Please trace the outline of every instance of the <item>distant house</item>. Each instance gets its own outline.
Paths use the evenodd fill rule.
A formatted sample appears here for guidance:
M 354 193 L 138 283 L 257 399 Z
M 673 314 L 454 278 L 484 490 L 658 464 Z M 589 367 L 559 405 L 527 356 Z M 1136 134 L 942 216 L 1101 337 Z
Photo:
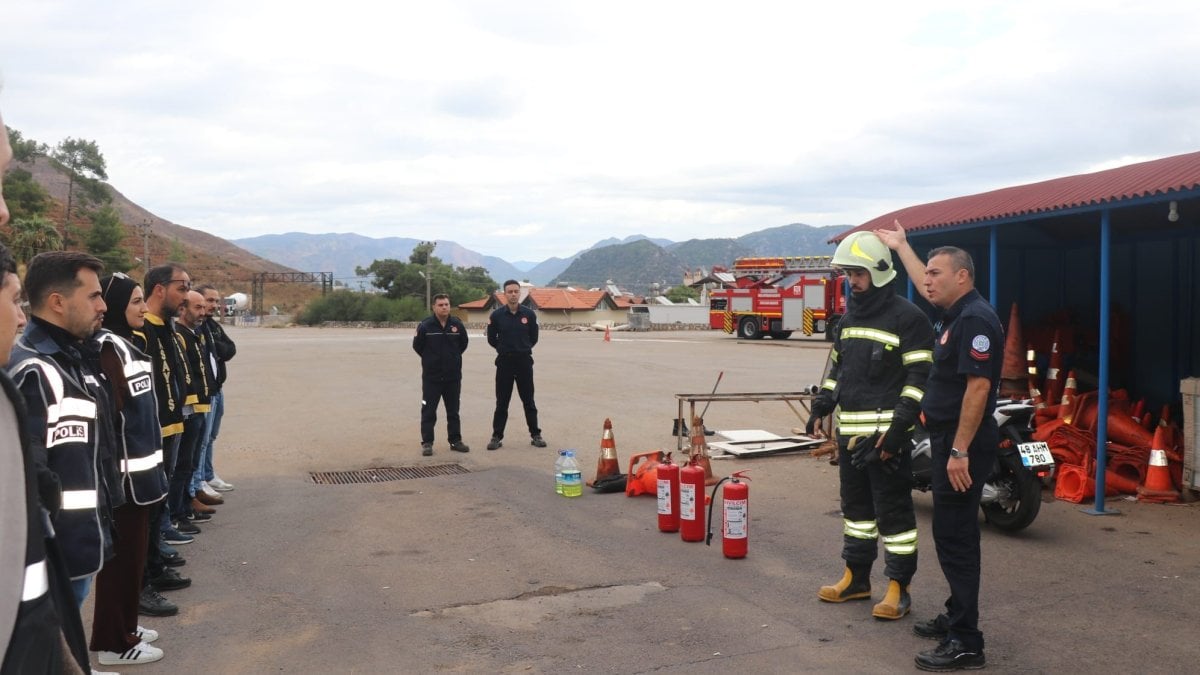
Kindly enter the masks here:
M 537 288 L 523 285 L 521 303 L 537 312 L 541 325 L 588 325 L 599 323 L 614 325 L 627 323 L 629 308 L 637 299 L 627 295 L 614 297 L 606 290 L 578 290 L 570 288 Z M 458 309 L 466 314 L 468 323 L 486 323 L 491 313 L 505 304 L 503 292 L 496 292 L 491 296 L 459 305 Z

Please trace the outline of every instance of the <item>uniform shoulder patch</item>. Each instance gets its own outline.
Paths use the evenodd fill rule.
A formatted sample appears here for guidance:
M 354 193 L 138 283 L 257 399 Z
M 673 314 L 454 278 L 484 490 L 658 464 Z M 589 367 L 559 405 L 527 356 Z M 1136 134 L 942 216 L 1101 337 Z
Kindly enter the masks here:
M 971 357 L 979 361 L 988 361 L 990 358 L 990 339 L 985 335 L 979 334 L 974 337 L 971 342 L 972 348 L 970 352 Z

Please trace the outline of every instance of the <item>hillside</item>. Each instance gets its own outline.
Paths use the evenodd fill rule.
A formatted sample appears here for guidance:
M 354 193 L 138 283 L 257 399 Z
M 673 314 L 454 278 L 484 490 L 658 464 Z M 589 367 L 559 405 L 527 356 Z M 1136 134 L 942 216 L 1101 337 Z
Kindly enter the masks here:
M 573 286 L 587 288 L 602 286 L 608 280 L 613 280 L 624 289 L 637 293 L 647 293 L 653 284 L 658 283 L 663 288 L 677 285 L 688 266 L 672 253 L 646 239 L 642 240 L 590 250 L 579 255 L 564 272 L 551 281 L 551 285 L 563 283 Z

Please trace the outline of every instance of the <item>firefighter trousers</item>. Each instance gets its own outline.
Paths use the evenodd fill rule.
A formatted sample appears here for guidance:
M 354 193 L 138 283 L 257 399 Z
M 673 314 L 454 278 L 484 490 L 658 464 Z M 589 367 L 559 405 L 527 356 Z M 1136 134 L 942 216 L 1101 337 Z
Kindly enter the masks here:
M 879 462 L 870 464 L 863 470 L 854 467 L 846 444 L 849 438 L 841 438 L 839 444 L 839 464 L 841 505 L 843 516 L 843 558 L 850 569 L 869 570 L 878 555 L 878 539 L 883 537 L 885 552 L 885 575 L 903 585 L 908 585 L 915 573 L 917 565 L 917 531 L 911 491 L 911 458 L 907 453 L 901 457 L 900 467 L 893 472 L 887 472 Z

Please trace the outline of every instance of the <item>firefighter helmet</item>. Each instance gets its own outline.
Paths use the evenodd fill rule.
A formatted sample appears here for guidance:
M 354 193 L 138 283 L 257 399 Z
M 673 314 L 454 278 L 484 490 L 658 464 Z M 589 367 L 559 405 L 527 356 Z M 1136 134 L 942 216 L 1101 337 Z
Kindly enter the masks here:
M 870 273 L 873 287 L 883 287 L 896 277 L 891 250 L 874 233 L 862 231 L 850 234 L 838 245 L 831 263 L 837 267 L 853 267 L 866 269 Z

